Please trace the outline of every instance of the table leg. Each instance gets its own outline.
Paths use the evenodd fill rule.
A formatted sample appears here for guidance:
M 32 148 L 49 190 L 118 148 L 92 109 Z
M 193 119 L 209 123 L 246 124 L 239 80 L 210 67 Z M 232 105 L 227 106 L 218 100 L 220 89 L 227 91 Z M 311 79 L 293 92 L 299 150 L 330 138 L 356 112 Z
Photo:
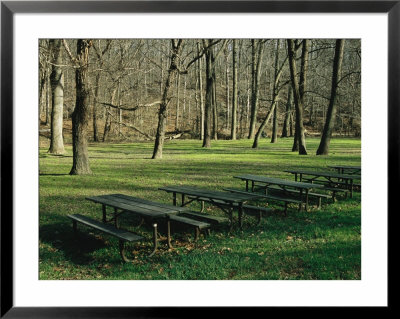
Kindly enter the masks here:
M 303 203 L 303 189 L 300 189 L 300 200 L 299 207 L 299 211 L 301 211 Z
M 254 185 L 255 187 L 254 183 L 255 184 L 253 180 L 251 183 L 251 191 L 254 192 Z
M 353 198 L 353 179 L 351 179 L 350 182 L 350 198 Z
M 184 207 L 185 199 L 185 194 L 182 194 L 181 197 L 181 207 Z
M 173 205 L 176 206 L 177 204 L 176 194 L 177 193 L 173 192 Z
M 309 193 L 309 192 L 308 188 L 307 190 L 306 188 L 305 201 L 305 210 L 307 213 L 308 209 Z
M 242 229 L 242 223 L 243 207 L 243 203 L 239 203 L 238 208 L 238 220 L 240 229 Z
M 118 228 L 119 228 L 118 215 L 117 208 L 114 208 L 114 219 L 115 227 Z
M 297 173 L 294 173 L 295 177 L 295 181 L 297 181 Z
M 103 204 L 102 207 L 102 219 L 103 223 L 106 223 L 106 205 Z
M 246 180 L 246 191 L 249 191 L 249 182 L 250 181 Z
M 168 216 L 167 218 L 167 244 L 169 249 L 172 249 L 171 237 L 170 224 L 170 220 Z
M 153 250 L 149 255 L 148 257 L 150 257 L 154 255 L 157 249 L 158 244 L 157 237 L 157 225 L 155 222 L 153 225 Z
M 229 211 L 228 215 L 229 213 L 230 227 L 230 231 L 234 230 L 233 229 L 233 208 L 231 207 L 230 206 Z
M 204 201 L 201 201 L 201 208 L 200 212 L 203 213 L 205 208 L 205 204 Z

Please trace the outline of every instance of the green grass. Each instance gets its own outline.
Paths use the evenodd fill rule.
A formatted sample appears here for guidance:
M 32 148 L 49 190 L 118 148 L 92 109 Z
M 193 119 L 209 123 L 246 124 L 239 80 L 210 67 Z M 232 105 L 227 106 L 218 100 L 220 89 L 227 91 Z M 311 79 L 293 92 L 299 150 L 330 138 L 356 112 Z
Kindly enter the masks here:
M 237 229 L 231 232 L 224 228 L 213 231 L 210 236 L 194 242 L 192 233 L 177 228 L 173 233 L 174 250 L 168 251 L 165 242 L 161 242 L 159 252 L 150 259 L 145 256 L 152 250 L 150 241 L 132 245 L 131 253 L 135 256 L 133 264 L 123 264 L 120 258 L 117 239 L 80 226 L 77 237 L 73 234 L 70 220 L 65 215 L 72 213 L 81 213 L 97 219 L 101 219 L 101 206 L 85 200 L 86 196 L 114 193 L 122 193 L 165 203 L 172 203 L 171 195 L 157 189 L 168 184 L 184 184 L 219 190 L 225 187 L 244 187 L 243 183 L 232 177 L 237 173 L 248 173 L 293 179 L 292 175 L 282 171 L 296 168 L 324 170 L 330 164 L 360 165 L 361 156 L 361 143 L 359 139 L 332 139 L 329 156 L 315 156 L 319 139 L 307 138 L 307 148 L 310 155 L 304 156 L 291 152 L 292 139 L 280 139 L 275 145 L 263 138 L 260 149 L 251 149 L 252 141 L 213 141 L 211 149 L 203 149 L 199 140 L 166 141 L 163 160 L 151 160 L 153 143 L 119 144 L 89 144 L 90 165 L 94 175 L 87 176 L 68 176 L 72 163 L 72 150 L 70 145 L 66 145 L 66 155 L 54 156 L 47 153 L 47 147 L 40 148 L 40 224 L 39 263 L 40 279 L 116 279 L 120 280 L 135 279 L 207 280 L 308 279 L 361 279 L 361 194 L 356 192 L 352 199 L 341 198 L 334 204 L 325 202 L 321 210 L 311 207 L 310 212 L 298 212 L 295 206 L 289 210 L 287 218 L 278 212 L 264 217 L 259 226 L 251 216 L 245 216 L 243 232 Z M 151 235 L 146 227 L 136 228 L 128 227 L 150 239 Z M 132 217 L 126 216 L 122 223 L 129 226 L 134 224 Z M 210 214 L 223 214 L 217 209 L 207 208 Z M 195 204 L 191 206 L 195 211 L 200 206 Z

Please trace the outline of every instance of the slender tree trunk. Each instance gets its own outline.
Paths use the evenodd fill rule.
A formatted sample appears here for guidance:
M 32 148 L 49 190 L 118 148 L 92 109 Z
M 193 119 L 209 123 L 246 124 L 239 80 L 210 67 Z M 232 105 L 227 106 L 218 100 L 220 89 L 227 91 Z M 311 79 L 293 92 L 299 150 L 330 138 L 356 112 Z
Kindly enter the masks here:
M 289 61 L 290 70 L 292 85 L 294 95 L 294 99 L 296 110 L 296 124 L 295 139 L 297 138 L 299 146 L 299 155 L 307 155 L 304 132 L 303 119 L 303 101 L 302 97 L 300 93 L 300 87 L 297 78 L 297 71 L 295 57 L 295 48 L 294 41 L 290 39 L 287 40 L 288 45 Z M 307 43 L 303 44 L 302 62 L 305 58 Z M 304 90 L 304 86 L 302 86 L 302 90 Z
M 273 126 L 272 130 L 271 143 L 276 143 L 277 141 L 277 125 L 278 127 L 277 118 L 278 117 L 277 110 L 278 108 L 276 104 L 273 114 Z
M 179 102 L 180 102 L 179 97 L 180 79 L 180 75 L 178 72 L 177 79 L 177 94 L 176 111 L 175 127 L 175 131 L 178 131 L 179 127 L 179 105 L 180 107 Z
M 266 116 L 260 125 L 256 134 L 254 138 L 254 140 L 252 148 L 257 148 L 259 143 L 259 140 L 272 114 L 275 114 L 276 107 L 277 101 L 278 103 L 279 93 L 280 91 L 278 87 L 279 83 L 279 80 L 283 70 L 283 65 L 279 70 L 279 40 L 277 40 L 277 43 L 275 56 L 274 75 L 274 79 L 272 85 L 272 101 L 270 109 Z
M 200 106 L 200 139 L 203 140 L 204 138 L 204 127 L 205 115 L 204 106 L 203 89 L 202 70 L 202 58 L 198 58 L 198 78 L 199 86 Z M 200 43 L 197 43 L 197 54 L 200 55 Z
M 237 40 L 233 39 L 232 58 L 233 56 L 233 85 L 232 100 L 231 131 L 231 138 L 232 140 L 236 140 L 237 125 L 237 112 L 238 90 L 238 71 L 237 50 Z
M 273 88 L 273 93 L 275 97 L 278 94 L 277 91 L 277 81 L 279 62 L 279 53 L 280 39 L 276 40 L 275 65 L 275 78 Z M 276 101 L 276 105 L 274 109 L 273 118 L 273 125 L 272 132 L 271 143 L 276 143 L 277 141 L 277 128 L 278 124 L 277 122 L 278 112 L 277 114 L 278 106 L 278 101 Z
M 62 64 L 62 49 L 61 51 L 62 44 L 61 40 L 50 39 L 50 49 L 53 55 L 52 64 L 52 71 L 50 75 L 50 79 L 52 96 L 51 128 L 51 139 L 50 144 L 49 153 L 56 154 L 63 154 L 65 150 L 64 151 L 63 134 L 63 124 L 64 80 L 64 76 L 63 71 L 60 65 Z
M 257 119 L 258 106 L 259 88 L 259 83 L 261 71 L 262 54 L 264 46 L 260 39 L 258 43 L 256 49 L 256 40 L 252 40 L 252 90 L 251 107 L 250 126 L 248 138 L 253 139 L 255 135 L 255 130 Z M 257 51 L 258 48 L 258 53 Z
M 213 109 L 214 85 L 215 80 L 214 63 L 214 57 L 212 48 L 207 47 L 211 41 L 209 40 L 205 40 L 204 46 L 208 48 L 205 49 L 206 61 L 206 90 L 205 109 L 204 132 L 204 136 L 203 143 L 202 147 L 209 148 L 211 147 L 211 113 Z
M 75 175 L 91 174 L 92 172 L 89 165 L 87 134 L 89 115 L 89 105 L 88 101 L 89 97 L 89 86 L 87 72 L 88 72 L 89 56 L 89 49 L 91 45 L 91 41 L 87 40 L 77 39 L 77 58 L 79 65 L 76 70 L 76 104 L 72 116 L 72 129 L 73 151 L 73 165 L 70 174 Z
M 283 124 L 282 133 L 281 137 L 287 137 L 289 136 L 290 126 L 291 105 L 292 103 L 292 87 L 290 86 L 289 85 L 288 92 L 286 107 L 286 110 L 284 122 Z
M 336 40 L 335 53 L 333 65 L 331 93 L 328 110 L 327 112 L 327 116 L 319 147 L 316 154 L 319 155 L 329 155 L 329 149 L 330 141 L 333 129 L 336 116 L 337 104 L 336 105 L 338 83 L 341 72 L 343 56 L 344 46 L 345 40 L 343 39 Z
M 94 142 L 98 142 L 99 140 L 98 136 L 99 128 L 98 130 L 97 113 L 97 108 L 99 89 L 101 73 L 99 71 L 96 75 L 95 84 L 94 100 L 93 107 L 93 138 Z
M 160 106 L 159 110 L 158 119 L 158 123 L 156 136 L 152 159 L 158 159 L 162 158 L 164 140 L 165 138 L 166 121 L 167 115 L 167 109 L 170 98 L 171 85 L 175 80 L 176 75 L 178 72 L 177 66 L 178 60 L 179 55 L 182 49 L 183 40 L 171 40 L 172 46 L 172 53 L 170 65 L 168 72 Z
M 218 112 L 217 107 L 216 88 L 216 81 L 214 81 L 213 95 L 212 99 L 213 109 L 213 136 L 214 140 L 217 140 L 218 138 Z M 214 78 L 215 80 L 215 75 Z

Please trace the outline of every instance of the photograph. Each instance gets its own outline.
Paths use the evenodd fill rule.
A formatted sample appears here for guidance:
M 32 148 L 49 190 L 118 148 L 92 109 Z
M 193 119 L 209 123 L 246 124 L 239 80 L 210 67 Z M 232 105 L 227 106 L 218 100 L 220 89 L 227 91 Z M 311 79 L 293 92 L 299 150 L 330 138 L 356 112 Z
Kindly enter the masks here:
M 39 57 L 39 279 L 44 280 L 134 280 L 361 280 L 361 39 L 242 39 L 40 39 L 38 43 Z

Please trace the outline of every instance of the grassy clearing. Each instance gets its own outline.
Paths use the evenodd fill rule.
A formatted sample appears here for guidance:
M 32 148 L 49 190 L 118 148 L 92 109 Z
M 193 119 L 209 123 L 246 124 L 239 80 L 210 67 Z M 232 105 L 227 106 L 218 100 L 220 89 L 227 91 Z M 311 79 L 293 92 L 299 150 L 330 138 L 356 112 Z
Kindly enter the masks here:
M 159 252 L 150 260 L 144 256 L 151 251 L 150 241 L 133 245 L 132 253 L 136 255 L 133 264 L 123 264 L 118 253 L 118 242 L 114 238 L 86 229 L 74 237 L 70 221 L 65 216 L 70 213 L 81 213 L 97 219 L 101 219 L 101 206 L 85 200 L 85 196 L 113 193 L 120 193 L 172 204 L 171 195 L 157 189 L 168 184 L 184 184 L 220 190 L 225 187 L 245 187 L 239 180 L 232 178 L 237 173 L 248 173 L 293 179 L 293 175 L 282 172 L 288 168 L 324 169 L 331 164 L 359 165 L 361 158 L 361 144 L 359 139 L 334 139 L 331 143 L 331 152 L 329 156 L 315 156 L 320 139 L 308 138 L 307 143 L 309 156 L 301 156 L 291 152 L 292 139 L 281 139 L 274 145 L 262 139 L 261 148 L 255 150 L 251 148 L 252 140 L 212 142 L 212 149 L 202 149 L 200 141 L 187 140 L 166 142 L 163 160 L 151 160 L 153 143 L 117 144 L 90 144 L 89 151 L 91 168 L 94 174 L 90 176 L 68 176 L 72 163 L 72 148 L 67 144 L 65 156 L 54 156 L 47 153 L 48 146 L 39 149 L 40 165 L 40 225 L 39 262 L 40 279 L 141 279 L 183 279 L 187 280 L 196 279 L 234 280 L 241 279 L 361 279 L 361 214 L 360 193 L 356 193 L 353 199 L 341 199 L 334 204 L 325 203 L 321 210 L 312 209 L 307 213 L 291 209 L 286 218 L 277 212 L 263 218 L 261 225 L 256 226 L 253 217 L 245 217 L 243 231 L 235 230 L 230 233 L 225 229 L 215 230 L 210 237 L 200 239 L 197 243 L 193 243 L 193 235 L 176 228 L 173 234 L 174 250 L 168 251 L 165 244 L 161 243 Z M 150 233 L 144 228 L 137 229 L 128 227 L 150 238 Z M 135 225 L 131 217 L 127 216 L 124 225 Z M 219 210 L 208 208 L 210 214 L 222 214 Z

